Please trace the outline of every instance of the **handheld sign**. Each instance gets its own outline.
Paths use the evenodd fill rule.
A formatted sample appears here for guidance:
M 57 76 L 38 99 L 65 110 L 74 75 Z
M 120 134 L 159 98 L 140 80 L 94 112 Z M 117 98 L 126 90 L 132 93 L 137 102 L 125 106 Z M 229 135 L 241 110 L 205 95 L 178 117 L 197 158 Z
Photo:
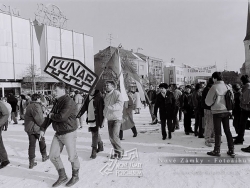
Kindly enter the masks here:
M 44 70 L 44 72 L 45 72 L 53 77 L 58 80 L 70 85 L 76 89 L 89 93 L 90 90 L 95 86 L 98 79 L 98 76 L 93 72 L 86 66 L 81 62 L 78 60 L 65 58 L 53 56 L 52 57 L 47 65 Z

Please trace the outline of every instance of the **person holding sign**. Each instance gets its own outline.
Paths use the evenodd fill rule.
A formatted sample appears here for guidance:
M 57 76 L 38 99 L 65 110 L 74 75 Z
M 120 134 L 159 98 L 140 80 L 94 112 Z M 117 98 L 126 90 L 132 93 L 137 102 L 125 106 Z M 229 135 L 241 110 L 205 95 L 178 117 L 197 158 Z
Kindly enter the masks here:
M 122 158 L 124 151 L 121 146 L 120 140 L 119 138 L 119 134 L 122 122 L 123 111 L 123 107 L 124 103 L 121 93 L 117 90 L 115 90 L 116 86 L 116 85 L 115 81 L 111 80 L 107 80 L 105 83 L 106 91 L 107 92 L 104 101 L 105 106 L 104 111 L 104 116 L 107 120 L 108 121 L 108 125 L 109 137 L 114 149 L 114 155 L 111 155 L 111 159 L 116 159 L 114 158 L 120 159 Z
M 66 93 L 66 87 L 64 82 L 59 82 L 54 85 L 54 93 L 56 98 L 55 103 L 50 113 L 45 120 L 40 129 L 40 138 L 44 136 L 44 133 L 48 126 L 52 123 L 53 128 L 56 132 L 53 138 L 51 145 L 49 156 L 51 161 L 57 169 L 59 176 L 58 180 L 51 187 L 56 187 L 62 184 L 68 180 L 68 178 L 65 172 L 64 166 L 60 157 L 60 153 L 62 152 L 64 146 L 65 146 L 68 154 L 68 159 L 71 163 L 72 167 L 72 177 L 66 185 L 68 187 L 73 185 L 79 181 L 79 173 L 80 165 L 76 149 L 77 128 L 76 115 L 77 111 L 76 104 Z

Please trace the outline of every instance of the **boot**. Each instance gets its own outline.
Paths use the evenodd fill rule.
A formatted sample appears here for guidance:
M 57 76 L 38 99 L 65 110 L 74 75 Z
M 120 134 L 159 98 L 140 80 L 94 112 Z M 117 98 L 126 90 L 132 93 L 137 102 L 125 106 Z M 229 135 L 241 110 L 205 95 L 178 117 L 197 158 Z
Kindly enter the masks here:
M 29 169 L 33 169 L 33 167 L 37 165 L 37 162 L 35 162 L 35 158 L 30 160 L 29 161 Z
M 97 148 L 96 147 L 92 147 L 92 152 L 90 158 L 95 159 L 96 158 Z
M 57 181 L 51 186 L 53 187 L 57 187 L 64 183 L 68 180 L 68 178 L 65 172 L 65 169 L 63 168 L 58 170 L 59 177 Z
M 66 185 L 66 187 L 70 187 L 77 183 L 79 180 L 79 169 L 76 170 L 72 169 L 72 177 Z
M 135 126 L 131 128 L 132 131 L 134 135 L 133 136 L 133 137 L 137 137 L 137 130 Z
M 103 142 L 101 140 L 99 143 L 98 141 L 98 146 L 97 153 L 103 151 L 104 151 L 103 144 Z
M 46 154 L 44 155 L 42 155 L 42 162 L 44 162 L 48 160 L 49 158 L 50 157 Z
M 214 150 L 210 152 L 207 152 L 207 155 L 214 156 L 220 156 L 220 151 L 221 137 L 220 135 L 216 135 L 215 138 L 215 143 Z
M 124 131 L 120 130 L 119 135 L 120 140 L 123 140 L 123 132 Z
M 171 139 L 172 138 L 171 131 L 169 131 L 168 138 Z
M 228 149 L 230 150 L 226 153 L 233 158 L 235 157 L 234 149 Z

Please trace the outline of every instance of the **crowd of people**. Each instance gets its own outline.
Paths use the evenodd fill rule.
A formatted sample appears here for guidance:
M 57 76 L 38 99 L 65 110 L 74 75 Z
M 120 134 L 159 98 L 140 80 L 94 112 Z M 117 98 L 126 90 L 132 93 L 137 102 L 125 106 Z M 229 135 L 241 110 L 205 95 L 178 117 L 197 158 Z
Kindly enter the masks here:
M 56 187 L 68 181 L 66 186 L 73 186 L 79 179 L 79 175 L 80 163 L 78 158 L 76 146 L 77 130 L 81 128 L 85 119 L 92 135 L 92 150 L 90 158 L 95 159 L 98 152 L 102 152 L 104 148 L 103 142 L 100 135 L 100 128 L 104 128 L 104 123 L 107 122 L 109 138 L 114 150 L 110 158 L 119 160 L 123 157 L 124 151 L 121 142 L 123 139 L 123 131 L 131 129 L 133 133 L 133 137 L 137 137 L 137 130 L 133 118 L 133 109 L 136 114 L 140 114 L 141 102 L 138 90 L 134 92 L 128 91 L 128 101 L 124 101 L 120 92 L 116 90 L 117 86 L 115 81 L 108 79 L 105 83 L 105 94 L 94 88 L 87 96 L 82 93 L 77 91 L 68 94 L 65 83 L 59 82 L 54 85 L 54 98 L 40 94 L 26 95 L 21 95 L 18 99 L 11 93 L 7 98 L 3 97 L 0 103 L 0 169 L 8 165 L 10 162 L 2 140 L 2 130 L 6 131 L 10 122 L 18 123 L 17 116 L 17 112 L 19 111 L 20 120 L 24 120 L 24 130 L 28 133 L 29 145 L 28 152 L 30 169 L 37 165 L 35 153 L 36 143 L 38 139 L 43 163 L 49 159 L 53 164 L 58 172 L 59 178 L 52 186 Z M 248 75 L 243 75 L 241 78 L 242 85 L 236 84 L 232 86 L 224 83 L 221 72 L 214 72 L 206 84 L 202 83 L 193 84 L 178 88 L 176 84 L 169 85 L 165 83 L 161 83 L 156 91 L 151 84 L 147 92 L 145 104 L 149 105 L 149 110 L 152 120 L 151 125 L 161 123 L 161 132 L 163 140 L 172 139 L 172 133 L 176 130 L 180 129 L 179 123 L 182 119 L 183 114 L 184 134 L 188 135 L 192 134 L 196 137 L 204 139 L 204 144 L 210 148 L 214 142 L 214 149 L 206 154 L 213 156 L 220 156 L 221 136 L 221 124 L 222 124 L 226 137 L 228 145 L 228 150 L 227 154 L 235 158 L 234 145 L 243 145 L 245 129 L 250 113 L 250 79 Z M 68 155 L 68 159 L 71 163 L 72 167 L 72 177 L 69 182 L 60 155 L 65 145 Z M 45 140 L 45 133 L 51 123 L 55 132 L 48 156 Z M 229 118 L 233 116 L 233 125 L 238 136 L 232 137 L 230 129 Z M 244 152 L 250 152 L 250 147 L 240 149 Z M 192 129 L 192 118 L 196 120 Z M 51 110 L 47 109 L 49 105 L 53 105 Z

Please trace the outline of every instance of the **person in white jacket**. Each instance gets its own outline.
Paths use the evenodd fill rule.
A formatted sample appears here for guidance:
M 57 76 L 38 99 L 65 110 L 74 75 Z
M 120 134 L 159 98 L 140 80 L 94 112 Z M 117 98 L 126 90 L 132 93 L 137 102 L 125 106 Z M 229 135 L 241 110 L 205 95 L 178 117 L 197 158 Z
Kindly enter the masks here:
M 222 75 L 221 72 L 213 72 L 212 76 L 214 83 L 214 84 L 210 89 L 206 97 L 205 102 L 207 106 L 211 106 L 211 111 L 213 115 L 213 119 L 215 136 L 215 143 L 214 150 L 210 152 L 207 152 L 208 155 L 215 156 L 220 156 L 221 135 L 221 122 L 227 139 L 229 151 L 226 153 L 232 157 L 235 157 L 233 140 L 229 125 L 229 118 L 230 112 L 227 108 L 226 105 L 225 96 L 227 91 L 231 88 L 226 85 L 222 79 Z
M 122 149 L 119 137 L 120 128 L 121 128 L 123 112 L 123 108 L 124 102 L 121 94 L 119 91 L 115 90 L 116 86 L 116 85 L 115 81 L 111 80 L 107 80 L 105 83 L 106 92 L 107 92 L 105 97 L 104 100 L 104 108 L 103 115 L 104 113 L 104 118 L 107 119 L 108 123 L 109 138 L 114 149 L 114 155 L 111 155 L 110 159 L 121 159 L 124 153 L 124 150 Z

